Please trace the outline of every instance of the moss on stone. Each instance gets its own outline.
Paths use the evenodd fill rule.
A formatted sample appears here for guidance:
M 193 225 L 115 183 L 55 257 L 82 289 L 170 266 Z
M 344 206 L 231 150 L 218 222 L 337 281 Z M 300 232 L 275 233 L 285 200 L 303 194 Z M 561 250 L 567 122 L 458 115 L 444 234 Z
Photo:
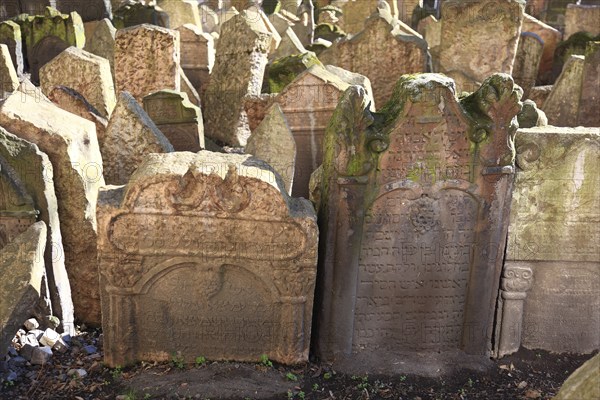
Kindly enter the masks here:
M 316 39 L 321 38 L 333 42 L 338 39 L 346 37 L 347 35 L 339 26 L 327 23 L 318 24 L 315 28 L 314 37 Z
M 291 55 L 274 61 L 268 69 L 268 75 L 267 77 L 270 93 L 279 93 L 300 74 L 314 65 L 318 65 L 324 67 L 317 57 L 315 53 L 311 52 L 306 53 Z

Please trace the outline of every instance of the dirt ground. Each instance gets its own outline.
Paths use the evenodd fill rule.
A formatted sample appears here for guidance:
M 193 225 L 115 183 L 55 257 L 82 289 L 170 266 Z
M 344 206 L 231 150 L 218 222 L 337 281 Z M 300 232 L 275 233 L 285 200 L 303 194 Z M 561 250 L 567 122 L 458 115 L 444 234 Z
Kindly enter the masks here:
M 84 333 L 74 341 L 70 351 L 64 354 L 55 354 L 51 362 L 43 366 L 24 366 L 17 381 L 10 383 L 4 382 L 0 388 L 0 398 L 36 400 L 49 399 L 89 400 L 98 399 L 139 400 L 144 399 L 191 399 L 266 400 L 295 399 L 334 400 L 409 399 L 413 400 L 440 399 L 552 399 L 566 378 L 593 355 L 552 354 L 544 351 L 521 350 L 515 354 L 493 362 L 492 368 L 485 372 L 466 370 L 440 378 L 428 378 L 399 374 L 393 376 L 377 375 L 352 375 L 340 373 L 325 364 L 311 363 L 296 367 L 278 365 L 265 359 L 256 363 L 210 362 L 199 358 L 195 364 L 184 364 L 175 355 L 169 363 L 143 363 L 127 369 L 110 369 L 103 366 L 100 331 Z M 86 369 L 87 376 L 80 378 L 66 375 L 73 367 Z M 98 353 L 89 355 L 80 349 L 87 344 L 98 346 Z

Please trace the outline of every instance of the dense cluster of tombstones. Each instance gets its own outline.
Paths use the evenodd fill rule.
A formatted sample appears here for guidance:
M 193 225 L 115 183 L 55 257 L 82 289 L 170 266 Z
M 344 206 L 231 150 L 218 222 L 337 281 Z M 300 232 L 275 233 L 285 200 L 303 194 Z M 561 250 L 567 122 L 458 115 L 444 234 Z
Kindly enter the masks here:
M 118 1 L 6 1 L 0 5 L 0 275 L 0 354 L 5 352 L 24 321 L 35 316 L 42 362 L 65 342 L 52 333 L 74 334 L 74 321 L 104 328 L 104 363 L 113 366 L 167 359 L 176 351 L 190 362 L 200 355 L 216 360 L 256 361 L 262 354 L 286 364 L 306 362 L 310 353 L 346 368 L 373 366 L 393 373 L 399 366 L 417 371 L 433 366 L 439 371 L 515 352 L 522 346 L 560 352 L 589 353 L 600 347 L 600 90 L 600 5 L 593 2 L 501 0 L 394 1 L 372 0 L 196 0 Z

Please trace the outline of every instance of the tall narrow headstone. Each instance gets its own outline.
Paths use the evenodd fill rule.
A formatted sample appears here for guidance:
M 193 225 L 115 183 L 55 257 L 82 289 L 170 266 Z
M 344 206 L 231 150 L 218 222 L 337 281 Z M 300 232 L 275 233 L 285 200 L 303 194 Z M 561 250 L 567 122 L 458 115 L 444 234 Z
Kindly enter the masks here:
M 410 370 L 421 372 L 433 363 L 435 374 L 464 365 L 469 360 L 484 361 L 491 353 L 495 304 L 505 245 L 514 168 L 513 138 L 517 128 L 516 116 L 520 108 L 520 93 L 508 74 L 496 74 L 486 80 L 479 90 L 458 102 L 453 81 L 442 74 L 403 75 L 396 85 L 393 97 L 378 113 L 371 114 L 364 90 L 354 86 L 345 92 L 330 122 L 324 141 L 325 151 L 318 207 L 322 250 L 317 294 L 319 299 L 316 347 L 321 359 L 337 362 L 344 368 L 368 365 L 379 370 Z
M 520 342 L 508 352 L 501 342 L 498 347 L 499 352 L 509 353 L 518 349 L 518 344 L 530 349 L 543 349 L 554 352 L 588 353 L 600 347 L 600 272 L 600 193 L 598 189 L 600 182 L 600 128 L 570 128 L 548 126 L 519 130 L 516 136 L 517 170 L 512 203 L 504 276 L 513 271 L 532 271 L 533 283 L 526 297 L 519 317 L 523 320 Z
M 144 24 L 118 30 L 116 35 L 115 52 L 115 78 L 116 92 L 128 91 L 140 104 L 144 96 L 159 90 L 168 89 L 180 91 L 180 43 L 179 32 L 164 28 L 147 24 Z
M 0 44 L 4 44 L 7 45 L 12 61 L 18 75 L 22 75 L 24 70 L 23 48 L 21 30 L 19 25 L 12 21 L 4 21 L 0 23 Z
M 93 123 L 61 109 L 46 99 L 38 98 L 26 93 L 17 91 L 0 104 L 0 125 L 13 134 L 37 145 L 42 152 L 46 153 L 52 164 L 64 250 L 65 264 L 69 275 L 76 317 L 90 326 L 98 326 L 100 322 L 100 304 L 96 263 L 96 221 L 95 212 L 98 188 L 104 184 L 102 173 L 102 160 Z
M 217 43 L 216 59 L 211 78 L 205 97 L 206 101 L 204 105 L 205 127 L 205 136 L 226 144 L 237 146 L 244 146 L 250 134 L 250 130 L 241 116 L 243 109 L 243 98 L 248 95 L 260 95 L 262 83 L 268 54 L 272 44 L 272 35 L 262 24 L 249 20 L 243 12 L 233 17 L 221 26 L 221 37 Z
M 215 50 L 213 37 L 207 33 L 203 33 L 197 26 L 190 24 L 186 24 L 176 29 L 180 32 L 181 50 L 181 67 L 190 81 L 192 85 L 198 92 L 203 93 L 208 85 L 210 74 L 214 65 L 215 59 Z
M 459 91 L 473 92 L 483 80 L 495 73 L 503 73 L 512 74 L 513 64 L 517 49 L 524 13 L 525 0 L 479 0 L 473 1 L 449 0 L 442 3 L 442 40 L 439 55 L 440 71 L 456 80 Z
M 589 127 L 600 127 L 600 112 L 597 111 L 600 109 L 600 42 L 588 42 L 586 50 L 582 76 L 581 91 L 577 122 L 578 125 Z
M 543 41 L 543 53 L 538 72 L 538 80 L 543 84 L 548 84 L 553 83 L 552 78 L 552 65 L 556 48 L 561 39 L 562 35 L 560 31 L 525 13 L 521 31 L 524 33 L 529 32 L 538 35 Z
M 149 155 L 126 186 L 101 190 L 98 214 L 101 236 L 98 242 L 103 307 L 104 359 L 108 366 L 129 365 L 141 360 L 168 360 L 179 351 L 184 362 L 191 363 L 201 354 L 208 359 L 223 360 L 257 361 L 263 353 L 274 361 L 293 364 L 307 361 L 310 341 L 313 297 L 316 273 L 317 241 L 316 215 L 308 200 L 290 198 L 285 192 L 281 178 L 265 163 L 247 155 L 226 155 L 204 151 L 196 154 L 187 152 Z
M 11 59 L 9 51 L 7 46 L 3 44 L 0 44 L 0 101 L 5 98 L 7 94 L 14 92 L 18 88 L 19 82 L 17 74 Z
M 521 86 L 524 92 L 524 97 L 527 97 L 531 89 L 535 85 L 538 74 L 539 67 L 542 56 L 544 44 L 543 40 L 537 35 L 529 32 L 525 32 L 521 34 L 513 67 L 513 71 L 512 75 L 516 83 Z
M 551 92 L 541 108 L 547 114 L 550 125 L 561 126 L 578 126 L 577 121 L 580 104 L 580 100 L 582 89 L 583 72 L 585 61 L 584 56 L 576 55 L 572 55 L 565 64 L 561 73 L 553 87 Z
M 104 20 L 85 23 L 86 39 L 84 50 L 108 60 L 110 64 L 113 77 L 114 79 L 114 62 L 115 42 L 116 30 L 109 19 L 102 19 Z

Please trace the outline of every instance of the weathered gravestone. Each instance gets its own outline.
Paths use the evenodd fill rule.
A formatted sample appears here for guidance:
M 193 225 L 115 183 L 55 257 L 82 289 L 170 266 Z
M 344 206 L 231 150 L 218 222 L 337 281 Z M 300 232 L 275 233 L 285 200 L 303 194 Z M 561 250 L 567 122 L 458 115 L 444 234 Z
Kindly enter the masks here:
M 4 355 L 7 351 L 15 334 L 29 315 L 40 297 L 42 281 L 44 271 L 43 254 L 46 242 L 46 230 L 44 222 L 39 222 L 31 225 L 28 229 L 0 251 L 0 273 L 2 277 L 0 281 L 0 293 L 2 293 L 2 301 L 0 305 L 0 354 Z
M 154 154 L 148 157 L 124 187 L 102 189 L 98 211 L 100 238 L 98 243 L 102 293 L 105 363 L 110 366 L 133 364 L 140 360 L 167 360 L 178 350 L 186 363 L 192 362 L 200 353 L 208 359 L 223 360 L 256 361 L 264 353 L 271 359 L 284 363 L 306 362 L 308 358 L 317 254 L 317 229 L 315 212 L 307 200 L 290 198 L 285 192 L 282 181 L 266 163 L 246 155 L 225 155 L 203 151 L 197 154 L 190 153 Z
M 250 131 L 242 116 L 243 106 L 243 98 L 248 95 L 260 95 L 264 72 L 272 42 L 272 35 L 263 24 L 250 19 L 243 13 L 234 16 L 221 26 L 221 37 L 217 43 L 216 60 L 205 97 L 205 132 L 208 137 L 230 145 L 239 146 L 244 146 L 250 134 Z
M 52 164 L 64 251 L 65 263 L 70 280 L 75 310 L 75 316 L 90 326 L 100 324 L 100 312 L 98 280 L 98 274 L 96 266 L 96 224 L 95 211 L 98 187 L 104 185 L 102 174 L 102 161 L 93 123 L 61 109 L 46 99 L 34 97 L 26 93 L 17 91 L 0 104 L 0 125 L 15 135 L 37 145 L 48 157 Z
M 469 360 L 482 362 L 491 352 L 495 303 L 503 258 L 513 177 L 514 151 L 512 143 L 516 129 L 516 116 L 520 108 L 520 92 L 508 74 L 496 74 L 486 80 L 478 91 L 458 102 L 452 79 L 437 74 L 403 75 L 396 85 L 392 100 L 375 115 L 369 112 L 364 91 L 355 85 L 345 92 L 332 118 L 324 140 L 325 151 L 318 207 L 322 248 L 320 262 L 319 299 L 316 350 L 323 360 L 338 362 L 344 368 L 374 371 L 409 370 L 421 373 L 440 374 L 461 366 L 473 368 Z
M 57 86 L 64 86 L 74 89 L 84 97 L 104 118 L 108 118 L 115 107 L 116 101 L 110 64 L 108 60 L 76 47 L 69 47 L 41 68 L 39 73 L 42 92 L 47 96 Z
M 141 3 L 128 3 L 115 10 L 113 20 L 114 24 L 117 29 L 121 29 L 143 24 L 150 24 L 168 28 L 170 27 L 169 19 L 169 15 L 165 12 L 157 8 L 153 5 L 145 5 Z
M 533 285 L 522 302 L 521 313 L 518 308 L 509 319 L 519 322 L 522 317 L 522 337 L 515 337 L 516 346 L 505 348 L 500 342 L 499 351 L 506 354 L 517 350 L 519 344 L 531 349 L 543 349 L 554 352 L 588 353 L 600 348 L 600 226 L 598 222 L 600 215 L 600 167 L 598 161 L 600 157 L 600 128 L 567 128 L 547 126 L 519 130 L 516 137 L 517 159 L 518 166 L 513 197 L 505 271 L 530 271 L 533 275 Z M 508 290 L 517 294 L 526 290 Z
M 587 361 L 579 368 L 569 376 L 569 378 L 565 381 L 556 397 L 554 397 L 554 400 L 591 400 L 600 398 L 600 375 L 598 372 L 600 369 L 600 354 L 596 354 L 594 357 Z
M 23 74 L 24 67 L 23 52 L 23 47 L 20 26 L 12 21 L 5 21 L 0 23 L 0 44 L 3 44 L 7 45 L 12 61 L 17 73 L 19 76 Z
M 579 110 L 581 106 L 580 99 L 581 98 L 583 74 L 585 60 L 584 56 L 578 55 L 572 55 L 565 64 L 563 69 L 542 107 L 541 107 L 548 117 L 549 123 L 556 126 L 578 126 L 577 121 Z
M 173 146 L 175 151 L 189 151 L 196 152 L 205 148 L 204 137 L 204 133 L 201 110 L 189 101 L 188 96 L 184 93 L 167 90 L 162 90 L 144 97 L 143 102 L 144 109 L 148 115 Z
M 39 69 L 48 62 L 64 50 L 71 46 L 79 48 L 84 48 L 85 40 L 83 23 L 80 16 L 75 12 L 68 14 L 62 14 L 54 9 L 47 7 L 42 15 L 32 15 L 22 14 L 13 20 L 20 25 L 21 32 L 26 51 L 27 64 L 31 75 L 31 80 L 36 84 L 39 80 Z
M 13 92 L 18 88 L 19 82 L 17 74 L 12 62 L 9 51 L 7 46 L 3 44 L 0 44 L 0 101 L 6 97 L 9 94 Z
M 544 84 L 553 83 L 552 76 L 552 66 L 554 57 L 554 53 L 558 44 L 560 41 L 562 36 L 561 32 L 556 29 L 529 15 L 525 14 L 522 26 L 522 32 L 525 33 L 529 32 L 538 35 L 543 41 L 543 53 L 538 72 L 538 80 Z
M 581 91 L 577 121 L 578 125 L 590 127 L 600 127 L 600 42 L 588 42 L 585 55 L 585 60 L 582 74 Z
M 117 93 L 128 91 L 140 104 L 144 96 L 159 90 L 168 89 L 180 91 L 180 43 L 179 32 L 164 28 L 147 24 L 144 24 L 118 30 L 116 35 L 115 50 L 115 82 Z
M 176 29 L 180 32 L 181 50 L 181 67 L 194 88 L 202 95 L 208 85 L 209 79 L 215 60 L 215 50 L 213 37 L 207 33 L 203 33 L 197 26 L 190 24 L 186 24 Z
M 324 64 L 331 64 L 364 75 L 370 79 L 373 89 L 375 103 L 381 105 L 390 99 L 393 86 L 390 81 L 403 74 L 427 72 L 429 67 L 429 58 L 427 50 L 427 43 L 421 37 L 396 30 L 390 16 L 382 13 L 372 15 L 367 22 L 363 31 L 354 37 L 334 43 L 330 48 L 320 53 L 319 58 Z
M 565 13 L 565 21 L 564 40 L 568 39 L 574 33 L 582 31 L 588 32 L 594 35 L 600 35 L 600 3 L 592 5 L 568 4 Z
M 108 60 L 111 67 L 111 72 L 114 79 L 114 62 L 115 42 L 116 30 L 109 19 L 102 19 L 104 20 L 89 22 L 84 24 L 86 40 L 84 50 Z
M 543 40 L 537 35 L 530 32 L 523 32 L 520 38 L 513 67 L 513 71 L 512 75 L 515 81 L 524 91 L 524 97 L 526 99 L 531 89 L 535 84 L 538 74 L 539 67 L 542 55 L 544 44 Z
M 494 73 L 503 73 L 512 74 L 513 64 L 517 49 L 524 13 L 525 0 L 479 0 L 473 1 L 449 0 L 442 3 L 442 38 L 439 54 L 440 71 L 456 80 L 459 91 L 473 92 L 482 81 Z
M 47 295 L 51 301 L 52 313 L 60 319 L 63 331 L 70 334 L 74 334 L 73 305 L 69 279 L 66 269 L 58 211 L 58 205 L 54 188 L 54 183 L 52 167 L 47 155 L 39 150 L 37 146 L 15 136 L 0 128 L 0 164 L 3 170 L 11 169 L 13 176 L 18 177 L 22 185 L 22 189 L 31 200 L 25 201 L 27 205 L 25 210 L 11 210 L 13 214 L 23 229 L 27 228 L 38 218 L 46 223 L 47 235 L 44 259 L 47 283 Z M 0 205 L 2 210 L 0 220 L 4 220 L 7 215 L 5 206 Z M 6 194 L 11 192 L 4 187 L 0 192 Z M 12 201 L 14 207 L 23 201 Z M 0 238 L 0 249 L 5 240 Z M 4 228 L 0 226 L 0 236 Z M 8 215 L 12 214 L 9 209 Z
M 192 24 L 200 28 L 202 26 L 197 0 L 157 0 L 156 5 L 169 15 L 169 27 L 172 29 L 176 29 L 185 24 Z
M 137 101 L 128 92 L 121 92 L 115 109 L 109 121 L 104 139 L 100 144 L 100 148 L 104 161 L 104 176 L 107 184 L 120 185 L 127 183 L 132 174 L 141 163 L 145 155 L 152 153 L 174 152 L 173 147 L 169 141 L 154 123 Z

